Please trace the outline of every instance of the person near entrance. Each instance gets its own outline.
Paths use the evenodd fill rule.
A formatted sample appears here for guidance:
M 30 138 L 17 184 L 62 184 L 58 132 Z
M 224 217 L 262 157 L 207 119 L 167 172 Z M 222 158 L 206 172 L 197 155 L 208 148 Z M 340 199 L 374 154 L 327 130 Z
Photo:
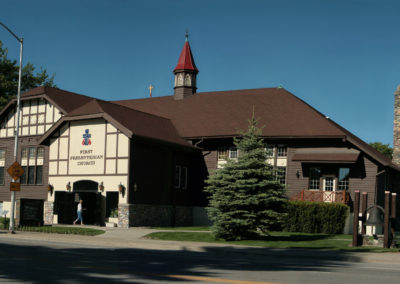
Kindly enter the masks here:
M 73 223 L 75 226 L 76 222 L 80 221 L 81 225 L 84 225 L 83 222 L 82 212 L 83 208 L 82 209 L 83 200 L 80 200 L 80 201 L 77 206 L 77 218 Z

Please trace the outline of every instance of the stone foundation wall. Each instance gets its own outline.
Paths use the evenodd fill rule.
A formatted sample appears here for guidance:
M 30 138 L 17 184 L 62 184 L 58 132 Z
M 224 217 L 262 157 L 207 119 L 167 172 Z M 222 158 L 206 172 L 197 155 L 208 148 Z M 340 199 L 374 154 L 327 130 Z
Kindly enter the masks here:
M 193 225 L 193 208 L 191 207 L 176 207 L 175 212 L 175 226 L 189 226 Z
M 136 204 L 120 204 L 118 210 L 118 227 L 125 228 L 136 226 L 186 226 L 193 225 L 193 211 L 192 207 L 175 207 L 168 205 L 158 205 Z
M 125 228 L 131 227 L 130 226 L 130 217 L 132 214 L 132 204 L 119 204 L 118 207 L 118 227 Z
M 53 224 L 54 210 L 54 202 L 49 201 L 45 201 L 44 204 L 44 209 L 43 207 L 44 213 L 44 225 L 51 225 Z

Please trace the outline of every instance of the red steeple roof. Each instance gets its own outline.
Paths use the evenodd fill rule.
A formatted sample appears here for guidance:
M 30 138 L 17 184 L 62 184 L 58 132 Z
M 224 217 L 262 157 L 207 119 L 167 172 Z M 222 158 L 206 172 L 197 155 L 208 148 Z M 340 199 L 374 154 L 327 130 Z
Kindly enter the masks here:
M 175 68 L 174 71 L 179 70 L 192 70 L 196 72 L 197 73 L 198 71 L 193 58 L 190 47 L 187 37 L 182 51 L 179 58 L 178 63 Z

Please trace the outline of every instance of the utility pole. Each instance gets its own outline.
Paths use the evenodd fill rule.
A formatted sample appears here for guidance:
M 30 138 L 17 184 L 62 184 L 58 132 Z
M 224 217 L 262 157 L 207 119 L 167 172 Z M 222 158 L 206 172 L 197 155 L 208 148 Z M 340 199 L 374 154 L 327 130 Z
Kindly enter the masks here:
M 20 38 L 13 32 L 4 24 L 0 21 L 0 25 L 4 27 L 20 44 L 20 49 L 19 72 L 18 85 L 17 98 L 16 121 L 15 137 L 14 152 L 14 161 L 17 161 L 18 148 L 19 136 L 19 131 L 20 109 L 20 97 L 21 87 L 22 69 L 23 47 L 23 38 Z M 14 220 L 15 218 L 15 195 L 16 195 L 15 191 L 11 191 L 11 206 L 9 232 L 15 234 L 14 230 L 15 224 Z M 17 182 L 16 181 L 13 177 L 13 182 Z

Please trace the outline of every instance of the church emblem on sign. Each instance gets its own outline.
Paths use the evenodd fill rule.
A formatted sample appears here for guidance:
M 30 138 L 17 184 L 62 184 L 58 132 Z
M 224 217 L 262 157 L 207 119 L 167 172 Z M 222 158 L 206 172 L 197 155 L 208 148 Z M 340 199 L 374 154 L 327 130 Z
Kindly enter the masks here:
M 86 129 L 85 132 L 85 134 L 83 134 L 83 138 L 82 145 L 91 145 L 91 134 L 89 134 L 89 129 Z

